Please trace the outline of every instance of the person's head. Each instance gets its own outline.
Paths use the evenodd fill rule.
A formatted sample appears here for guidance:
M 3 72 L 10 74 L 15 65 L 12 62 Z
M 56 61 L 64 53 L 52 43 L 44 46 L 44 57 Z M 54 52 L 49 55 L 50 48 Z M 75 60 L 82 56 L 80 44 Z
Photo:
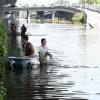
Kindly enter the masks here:
M 22 42 L 24 43 L 28 42 L 28 36 L 26 35 L 22 35 Z
M 12 23 L 11 27 L 15 27 L 15 25 L 16 24 Z
M 44 38 L 42 38 L 41 41 L 42 46 L 46 45 L 46 39 Z
M 24 27 L 26 25 L 23 24 L 22 26 Z

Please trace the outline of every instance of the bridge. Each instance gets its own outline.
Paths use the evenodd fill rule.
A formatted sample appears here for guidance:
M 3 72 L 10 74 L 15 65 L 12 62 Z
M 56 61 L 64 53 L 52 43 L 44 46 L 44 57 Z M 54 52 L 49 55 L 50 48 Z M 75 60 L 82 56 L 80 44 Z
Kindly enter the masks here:
M 76 9 L 72 7 L 64 7 L 60 6 L 57 6 L 53 7 L 34 7 L 28 8 L 30 7 L 26 8 L 22 8 L 12 7 L 3 7 L 3 9 L 1 10 L 6 11 L 63 11 L 73 13 L 79 12 L 81 10 L 77 9 Z
M 87 19 L 86 24 L 86 25 L 93 28 L 100 29 L 100 22 L 99 21 L 100 17 L 100 13 L 97 8 L 96 10 L 93 8 L 89 9 L 91 8 L 85 8 L 84 10 L 83 6 L 81 9 L 81 7 L 77 7 L 77 9 L 78 9 L 85 12 L 87 16 L 86 17 L 86 21 Z
M 28 6 L 28 8 L 24 8 L 10 7 L 4 7 L 3 10 L 3 15 L 5 15 L 5 12 L 9 11 L 8 12 L 10 11 L 11 13 L 12 18 L 13 16 L 13 12 L 15 11 L 16 13 L 16 11 L 20 13 L 20 11 L 26 11 L 27 13 L 27 24 L 29 22 L 30 18 L 30 13 L 33 11 L 38 12 L 36 13 L 40 16 L 37 17 L 42 18 L 41 20 L 43 21 L 43 17 L 46 16 L 48 17 L 49 15 L 49 18 L 54 19 L 55 17 L 55 16 L 59 18 L 60 14 L 62 17 L 62 15 L 69 19 L 69 18 L 73 18 L 71 17 L 76 13 L 81 11 L 78 9 L 73 8 L 69 6 L 68 7 L 60 6 L 56 6 L 54 7 L 33 7 L 29 8 Z
M 52 12 L 52 20 L 54 18 L 55 14 L 55 12 L 60 11 L 64 12 L 68 12 L 74 14 L 81 11 L 85 12 L 87 15 L 87 19 L 86 17 L 87 21 L 86 20 L 87 23 L 85 24 L 89 24 L 88 25 L 96 28 L 100 28 L 100 22 L 99 24 L 100 14 L 97 10 L 97 12 L 92 10 L 86 9 L 83 8 L 70 6 L 66 7 L 58 6 L 54 6 L 56 7 L 38 7 L 24 8 L 20 8 L 14 7 L 16 8 L 12 7 L 6 7 L 8 8 L 4 7 L 3 10 L 3 12 L 10 11 L 27 11 L 27 17 L 30 17 L 29 16 L 29 13 L 32 11 L 40 12 L 38 11 L 42 12 L 40 11 L 46 12 L 45 15 L 46 15 L 47 11 L 49 13 L 50 11 L 50 15 Z M 27 22 L 28 22 L 28 20 L 29 18 L 27 18 Z

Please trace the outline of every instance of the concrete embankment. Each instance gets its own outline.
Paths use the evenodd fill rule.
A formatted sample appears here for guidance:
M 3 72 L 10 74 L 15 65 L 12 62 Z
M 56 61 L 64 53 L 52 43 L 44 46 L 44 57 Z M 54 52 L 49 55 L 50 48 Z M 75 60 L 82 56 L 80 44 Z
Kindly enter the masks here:
M 87 15 L 87 23 L 91 29 L 92 28 L 100 29 L 100 20 L 99 22 L 100 18 L 100 13 L 87 10 L 85 10 L 85 11 Z

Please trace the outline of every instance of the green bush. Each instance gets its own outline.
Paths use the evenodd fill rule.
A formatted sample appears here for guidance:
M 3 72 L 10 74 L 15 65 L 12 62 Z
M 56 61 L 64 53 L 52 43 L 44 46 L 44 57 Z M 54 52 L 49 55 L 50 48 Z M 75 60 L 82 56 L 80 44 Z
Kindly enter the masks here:
M 73 23 L 83 23 L 84 17 L 84 13 L 83 12 L 79 12 L 75 14 L 72 18 Z
M 7 54 L 7 24 L 3 21 L 1 22 L 0 23 L 0 57 L 5 57 Z
M 3 22 L 0 22 L 0 100 L 4 100 L 4 98 L 6 94 L 6 89 L 5 89 L 3 84 L 4 80 L 5 68 L 5 60 L 7 56 L 7 25 L 5 21 L 1 21 Z

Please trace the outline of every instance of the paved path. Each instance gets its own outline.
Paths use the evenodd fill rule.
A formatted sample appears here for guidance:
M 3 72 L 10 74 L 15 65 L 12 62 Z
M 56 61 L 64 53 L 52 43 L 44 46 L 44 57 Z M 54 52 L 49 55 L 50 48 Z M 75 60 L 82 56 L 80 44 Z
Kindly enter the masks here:
M 100 29 L 100 13 L 88 10 L 85 10 L 85 11 L 87 15 L 87 23 L 93 26 L 94 28 L 99 29 Z
M 77 8 L 80 9 L 82 11 L 84 11 L 87 15 L 87 27 L 89 27 L 90 29 L 91 26 L 96 29 L 100 29 L 100 13 L 86 9 L 85 10 L 81 8 Z

